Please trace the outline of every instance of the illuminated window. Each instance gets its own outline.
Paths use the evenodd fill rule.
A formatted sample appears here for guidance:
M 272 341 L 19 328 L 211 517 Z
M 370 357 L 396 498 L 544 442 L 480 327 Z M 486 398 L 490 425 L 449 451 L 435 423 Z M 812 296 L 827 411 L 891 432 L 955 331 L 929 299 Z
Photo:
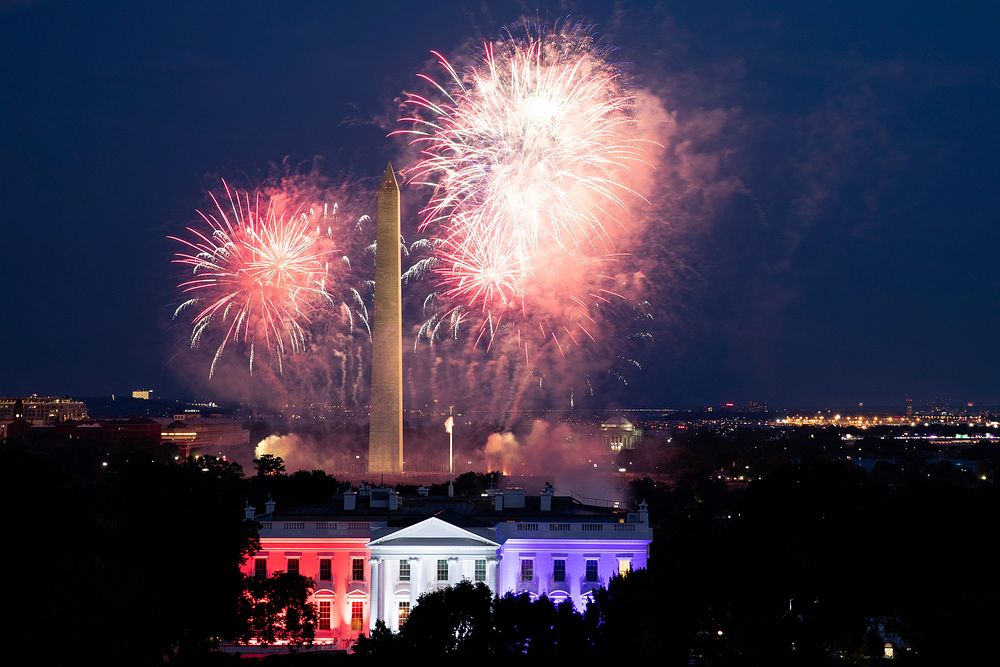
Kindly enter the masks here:
M 319 572 L 318 579 L 322 581 L 332 581 L 332 559 L 326 558 L 319 559 Z
M 287 561 L 287 573 L 299 575 L 299 558 L 289 558 Z
M 317 628 L 321 630 L 326 630 L 331 629 L 331 617 L 332 603 L 328 600 L 320 600 L 318 604 L 318 623 Z
M 257 578 L 267 578 L 267 558 L 256 558 L 254 564 L 254 576 Z
M 619 576 L 624 576 L 628 575 L 631 571 L 631 559 L 618 559 L 618 572 Z
M 400 601 L 398 604 L 399 627 L 402 628 L 405 624 L 408 619 L 410 611 L 410 601 Z
M 480 560 L 475 560 L 475 582 L 486 582 L 486 559 Z
M 448 559 L 439 559 L 437 562 L 436 575 L 437 581 L 447 581 L 449 577 Z
M 556 559 L 553 563 L 553 580 L 556 582 L 566 582 L 566 563 L 565 559 Z
M 585 581 L 590 582 L 594 582 L 599 581 L 598 568 L 598 559 L 587 559 L 586 562 Z
M 520 573 L 520 580 L 523 582 L 528 582 L 533 580 L 533 559 L 522 559 L 520 563 L 521 564 Z
M 363 630 L 363 607 L 364 603 L 360 601 L 352 601 L 351 606 L 351 631 L 359 632 Z
M 410 581 L 410 577 L 411 573 L 410 564 L 408 560 L 401 560 L 399 568 L 399 581 Z
M 364 558 L 352 558 L 352 581 L 365 581 L 365 573 Z

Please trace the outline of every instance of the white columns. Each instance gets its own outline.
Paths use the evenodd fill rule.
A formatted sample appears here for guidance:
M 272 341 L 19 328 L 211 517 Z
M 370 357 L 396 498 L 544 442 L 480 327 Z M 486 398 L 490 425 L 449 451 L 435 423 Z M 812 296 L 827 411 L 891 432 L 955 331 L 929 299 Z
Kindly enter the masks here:
M 371 567 L 371 574 L 369 602 L 369 622 L 370 630 L 374 630 L 376 623 L 383 615 L 381 602 L 380 571 L 380 560 L 377 558 L 373 558 L 369 560 Z
M 453 556 L 447 558 L 448 564 L 448 585 L 452 586 L 456 584 L 459 578 L 459 561 L 458 557 Z
M 423 585 L 421 559 L 417 557 L 410 557 L 411 578 L 410 585 L 410 599 L 411 609 L 416 606 L 418 597 L 422 593 Z
M 496 596 L 501 594 L 498 579 L 498 573 L 499 557 L 492 557 L 487 559 L 487 584 L 491 589 L 495 597 Z

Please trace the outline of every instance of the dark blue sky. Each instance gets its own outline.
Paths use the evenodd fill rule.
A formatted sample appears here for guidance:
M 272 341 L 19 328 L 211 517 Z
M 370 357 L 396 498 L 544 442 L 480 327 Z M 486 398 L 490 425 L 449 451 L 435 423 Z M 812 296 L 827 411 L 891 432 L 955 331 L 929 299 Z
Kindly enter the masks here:
M 664 3 L 489 3 L 173 2 L 9 2 L 0 4 L 0 163 L 3 315 L 0 319 L 0 395 L 29 392 L 92 395 L 151 385 L 173 395 L 186 392 L 185 380 L 170 361 L 177 352 L 171 321 L 175 272 L 168 263 L 174 249 L 166 237 L 188 222 L 214 176 L 239 174 L 258 179 L 286 157 L 296 164 L 320 156 L 325 169 L 377 176 L 395 149 L 372 119 L 387 117 L 433 49 L 453 51 L 472 38 L 491 38 L 522 15 L 583 18 L 615 46 L 636 80 L 665 98 L 689 144 L 667 148 L 697 172 L 669 209 L 669 257 L 679 268 L 666 293 L 656 295 L 658 344 L 642 358 L 646 370 L 615 398 L 620 404 L 690 404 L 759 398 L 778 405 L 884 403 L 942 398 L 1000 403 L 1000 169 L 1000 46 L 997 7 L 910 2 Z

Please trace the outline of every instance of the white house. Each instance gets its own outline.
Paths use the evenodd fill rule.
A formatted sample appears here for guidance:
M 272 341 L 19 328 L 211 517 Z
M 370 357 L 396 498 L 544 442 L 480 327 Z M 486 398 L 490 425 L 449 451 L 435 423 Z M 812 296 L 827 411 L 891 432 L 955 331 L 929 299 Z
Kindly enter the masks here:
M 497 596 L 512 592 L 570 602 L 580 609 L 613 576 L 645 567 L 652 536 L 644 503 L 635 511 L 585 505 L 572 497 L 556 496 L 550 485 L 538 496 L 526 496 L 521 489 L 509 489 L 481 498 L 418 496 L 403 497 L 389 487 L 371 488 L 363 485 L 359 492 L 349 491 L 323 505 L 277 510 L 272 502 L 262 516 L 249 506 L 245 517 L 261 522 L 261 550 L 246 561 L 244 572 L 261 577 L 278 570 L 295 571 L 316 580 L 313 597 L 318 609 L 317 643 L 340 643 L 346 647 L 381 620 L 392 630 L 399 630 L 422 594 L 466 580 L 485 583 Z

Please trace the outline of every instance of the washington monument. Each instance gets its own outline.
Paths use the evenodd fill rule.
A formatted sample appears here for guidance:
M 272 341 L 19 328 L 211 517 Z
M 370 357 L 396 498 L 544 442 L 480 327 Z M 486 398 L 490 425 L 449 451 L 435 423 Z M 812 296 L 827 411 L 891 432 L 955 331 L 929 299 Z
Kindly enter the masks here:
M 403 468 L 402 424 L 402 335 L 400 229 L 400 192 L 392 167 L 388 163 L 378 194 L 376 226 L 376 259 L 370 424 L 368 466 L 369 473 L 400 473 Z

